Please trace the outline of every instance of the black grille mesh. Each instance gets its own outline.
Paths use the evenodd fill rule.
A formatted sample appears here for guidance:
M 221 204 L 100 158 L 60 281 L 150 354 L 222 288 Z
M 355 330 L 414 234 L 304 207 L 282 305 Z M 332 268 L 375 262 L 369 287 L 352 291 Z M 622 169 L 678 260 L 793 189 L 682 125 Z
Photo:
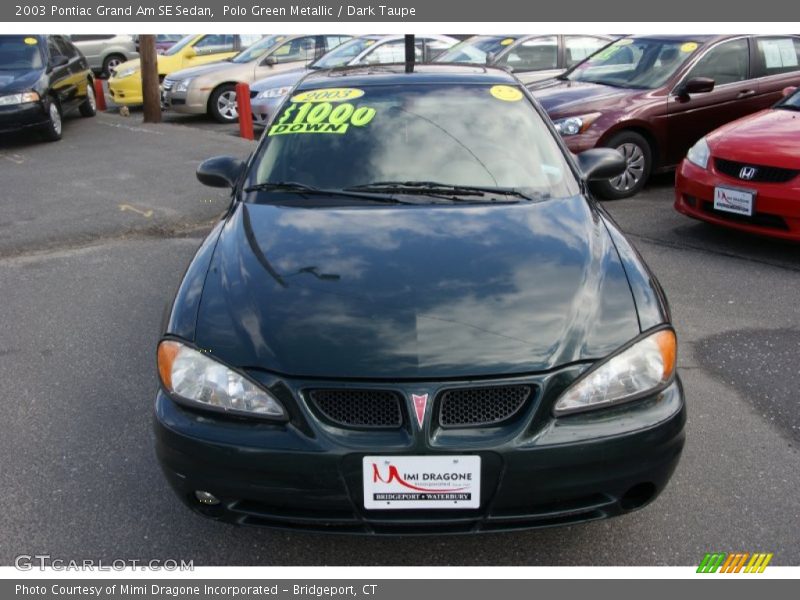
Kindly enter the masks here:
M 403 423 L 402 396 L 396 392 L 385 390 L 357 389 L 327 389 L 309 391 L 309 397 L 314 405 L 323 416 L 332 423 L 346 427 L 397 428 L 401 427 Z
M 731 177 L 740 179 L 740 172 L 743 167 L 750 167 L 755 169 L 755 174 L 751 179 L 742 181 L 748 181 L 770 183 L 785 183 L 796 177 L 800 172 L 797 170 L 744 163 L 718 158 L 715 158 L 715 164 L 717 171 Z
M 439 423 L 443 427 L 484 426 L 495 424 L 508 420 L 520 411 L 531 394 L 531 387 L 526 385 L 510 385 L 485 387 L 449 389 L 441 393 L 439 399 Z

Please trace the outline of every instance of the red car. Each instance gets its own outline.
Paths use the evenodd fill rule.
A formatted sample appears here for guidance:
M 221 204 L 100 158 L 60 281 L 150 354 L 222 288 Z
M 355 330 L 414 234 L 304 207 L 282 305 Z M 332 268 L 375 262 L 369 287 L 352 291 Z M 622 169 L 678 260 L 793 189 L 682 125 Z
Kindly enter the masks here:
M 744 231 L 785 239 L 800 241 L 800 88 L 787 88 L 783 99 L 770 108 L 727 124 L 701 139 L 689 150 L 676 174 L 675 207 L 677 211 L 694 218 Z

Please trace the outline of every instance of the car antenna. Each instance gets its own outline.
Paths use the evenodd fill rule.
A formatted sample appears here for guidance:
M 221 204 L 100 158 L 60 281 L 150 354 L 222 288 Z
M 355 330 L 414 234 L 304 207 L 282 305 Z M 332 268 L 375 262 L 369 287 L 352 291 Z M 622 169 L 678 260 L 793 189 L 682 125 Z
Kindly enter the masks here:
M 412 73 L 414 69 L 415 59 L 415 34 L 405 34 L 405 73 Z

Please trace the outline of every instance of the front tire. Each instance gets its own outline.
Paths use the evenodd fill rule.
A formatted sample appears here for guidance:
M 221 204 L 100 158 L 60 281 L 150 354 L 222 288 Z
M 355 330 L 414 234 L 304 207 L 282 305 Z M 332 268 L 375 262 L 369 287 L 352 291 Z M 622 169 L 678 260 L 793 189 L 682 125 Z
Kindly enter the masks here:
M 595 182 L 592 187 L 595 192 L 601 199 L 612 200 L 627 198 L 635 195 L 643 188 L 649 177 L 652 169 L 652 150 L 647 140 L 641 135 L 633 131 L 623 131 L 611 137 L 604 145 L 618 150 L 626 160 L 627 166 L 625 171 L 622 175 L 605 181 Z
M 96 115 L 97 111 L 97 106 L 93 83 L 90 80 L 87 84 L 87 94 L 86 99 L 79 107 L 79 111 L 82 117 L 92 117 Z
M 44 137 L 47 141 L 57 141 L 62 139 L 62 128 L 63 128 L 61 111 L 58 103 L 52 100 L 49 100 L 45 109 L 48 115 L 48 120 L 44 127 L 42 132 Z
M 231 84 L 224 84 L 214 90 L 209 99 L 209 111 L 212 117 L 217 121 L 221 123 L 235 123 L 238 119 L 238 108 L 236 100 L 236 95 L 235 86 Z

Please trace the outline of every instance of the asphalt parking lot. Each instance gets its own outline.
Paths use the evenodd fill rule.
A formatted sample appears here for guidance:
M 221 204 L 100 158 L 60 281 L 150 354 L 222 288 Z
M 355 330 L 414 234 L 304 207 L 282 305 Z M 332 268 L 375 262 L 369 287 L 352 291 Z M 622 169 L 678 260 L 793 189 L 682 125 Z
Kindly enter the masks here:
M 800 564 L 800 411 L 795 390 L 800 388 L 800 302 L 800 254 L 797 246 L 736 234 L 691 221 L 672 210 L 671 176 L 660 176 L 637 198 L 605 204 L 659 277 L 670 300 L 680 342 L 679 363 L 688 402 L 687 446 L 672 483 L 654 504 L 641 511 L 609 521 L 529 532 L 461 537 L 372 538 L 316 535 L 238 528 L 208 521 L 185 510 L 168 488 L 154 459 L 151 414 L 156 381 L 154 353 L 162 311 L 201 239 L 225 206 L 226 193 L 201 186 L 193 175 L 198 161 L 217 154 L 247 155 L 255 145 L 235 137 L 233 129 L 192 118 L 171 118 L 163 125 L 143 125 L 137 112 L 126 118 L 106 112 L 93 119 L 67 118 L 62 142 L 48 144 L 17 137 L 0 141 L 0 286 L 3 310 L 0 314 L 0 394 L 5 405 L 0 427 L 0 482 L 5 505 L 0 515 L 0 564 L 12 564 L 16 554 L 47 554 L 60 559 L 185 559 L 200 565 L 693 565 L 708 551 L 774 552 L 773 564 Z

